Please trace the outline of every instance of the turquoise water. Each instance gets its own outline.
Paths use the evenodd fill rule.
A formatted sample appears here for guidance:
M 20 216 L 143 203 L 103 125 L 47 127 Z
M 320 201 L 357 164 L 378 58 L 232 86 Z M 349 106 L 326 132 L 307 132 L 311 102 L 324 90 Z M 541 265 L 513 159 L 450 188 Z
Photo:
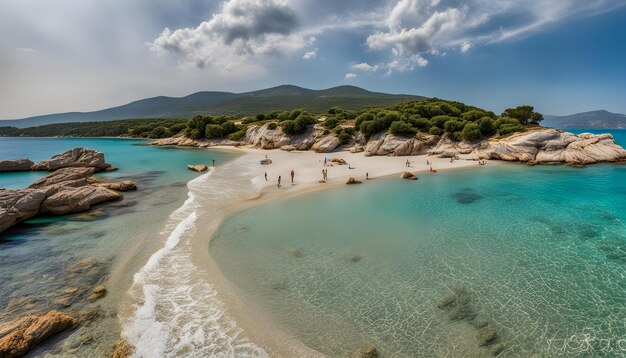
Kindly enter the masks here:
M 249 209 L 226 220 L 209 249 L 225 276 L 239 288 L 242 294 L 275 316 L 279 326 L 312 348 L 331 356 L 344 356 L 358 345 L 373 344 L 387 357 L 421 356 L 426 357 L 491 356 L 491 347 L 479 347 L 477 335 L 484 324 L 498 332 L 497 344 L 504 345 L 501 357 L 625 356 L 626 350 L 626 165 L 599 165 L 582 168 L 505 164 L 421 176 L 417 182 L 394 179 L 368 181 L 360 186 L 344 187 L 300 198 Z M 438 302 L 452 292 L 462 292 L 469 303 L 457 309 L 438 309 Z M 626 144 L 626 131 L 614 131 L 617 141 Z
M 187 196 L 187 182 L 200 174 L 187 170 L 186 164 L 210 164 L 214 158 L 218 166 L 236 157 L 235 154 L 211 150 L 182 149 L 147 146 L 148 141 L 118 139 L 0 138 L 0 160 L 26 157 L 37 161 L 79 146 L 96 149 L 104 153 L 107 161 L 118 167 L 118 171 L 97 175 L 112 180 L 127 178 L 134 180 L 138 187 L 138 191 L 124 193 L 124 201 L 95 207 L 102 212 L 97 221 L 84 221 L 77 215 L 33 219 L 0 235 L 0 322 L 30 313 L 44 312 L 50 309 L 59 309 L 77 316 L 82 309 L 100 307 L 105 318 L 95 324 L 82 326 L 71 334 L 69 338 L 51 347 L 44 346 L 45 353 L 75 356 L 110 356 L 114 341 L 119 338 L 120 330 L 117 315 L 123 297 L 132 283 L 132 276 L 163 243 L 157 239 L 171 213 L 182 205 Z M 0 173 L 0 188 L 22 188 L 48 173 L 42 172 Z M 73 264 L 87 258 L 97 260 L 99 269 L 94 276 L 69 279 L 68 273 Z M 94 304 L 88 304 L 85 299 L 96 283 L 103 281 L 107 287 L 108 295 Z M 76 287 L 85 292 L 73 301 L 70 307 L 59 305 L 58 300 L 67 287 Z M 94 340 L 83 344 L 79 338 L 85 334 L 93 335 Z

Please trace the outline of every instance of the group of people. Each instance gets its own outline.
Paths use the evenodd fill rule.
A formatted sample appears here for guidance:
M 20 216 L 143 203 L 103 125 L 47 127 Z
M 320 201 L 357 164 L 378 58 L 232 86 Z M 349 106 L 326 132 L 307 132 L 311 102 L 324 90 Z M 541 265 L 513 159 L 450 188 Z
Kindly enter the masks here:
M 277 181 L 277 188 L 281 188 L 282 186 L 282 177 L 283 176 L 279 175 Z M 294 185 L 295 173 L 294 169 L 293 171 L 292 169 L 290 173 L 291 180 L 291 184 Z M 266 171 L 264 174 L 264 177 L 265 181 L 268 181 L 268 176 Z

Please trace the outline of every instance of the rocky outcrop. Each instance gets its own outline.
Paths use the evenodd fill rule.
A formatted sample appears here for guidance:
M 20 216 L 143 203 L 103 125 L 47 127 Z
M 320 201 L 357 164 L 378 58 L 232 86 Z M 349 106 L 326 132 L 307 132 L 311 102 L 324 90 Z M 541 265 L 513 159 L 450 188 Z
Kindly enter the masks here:
M 17 159 L 15 160 L 6 160 L 0 161 L 0 172 L 5 172 L 26 171 L 30 171 L 34 163 L 28 159 Z
M 341 143 L 336 135 L 330 134 L 326 136 L 315 142 L 311 148 L 314 151 L 320 153 L 327 153 L 332 152 L 341 145 Z
M 553 129 L 540 128 L 526 132 L 516 133 L 507 137 L 481 141 L 476 143 L 464 141 L 454 142 L 445 134 L 437 145 L 429 151 L 429 154 L 444 157 L 454 157 L 473 160 L 486 159 L 496 159 L 508 161 L 517 161 L 532 164 L 550 164 L 561 163 L 573 165 L 582 165 L 603 162 L 613 162 L 626 160 L 626 151 L 614 142 L 613 137 L 609 134 L 596 135 L 592 134 L 582 134 L 578 135 Z
M 136 185 L 133 181 L 129 180 L 125 180 L 120 182 L 114 183 L 100 183 L 94 184 L 97 186 L 120 192 L 132 191 L 137 190 L 137 186 Z
M 14 321 L 4 324 L 0 326 L 0 357 L 21 357 L 38 344 L 51 337 L 74 327 L 78 324 L 77 320 L 60 312 L 53 310 L 44 315 L 40 316 L 30 315 Z
M 90 150 L 78 148 L 73 154 L 54 159 L 45 166 L 45 168 L 52 168 L 73 163 L 78 167 L 63 167 L 36 181 L 26 189 L 18 190 L 0 190 L 0 233 L 12 226 L 29 219 L 39 214 L 51 214 L 60 215 L 88 211 L 92 206 L 106 202 L 118 200 L 123 198 L 119 191 L 135 190 L 136 186 L 133 182 L 128 180 L 117 183 L 101 183 L 91 177 L 97 170 L 105 170 L 110 165 L 104 161 L 104 156 L 100 153 Z M 82 167 L 84 163 L 98 165 L 98 167 Z M 71 162 L 62 158 L 73 158 Z
M 582 165 L 603 162 L 626 161 L 626 151 L 614 142 L 613 137 L 609 134 L 596 135 L 592 134 L 577 135 L 554 129 L 537 127 L 507 136 L 475 141 L 454 141 L 447 133 L 441 136 L 419 133 L 411 137 L 402 137 L 382 132 L 367 138 L 357 131 L 350 152 L 364 152 L 366 156 L 399 156 L 427 154 L 440 157 L 450 157 L 471 160 L 491 159 L 523 162 L 533 164 L 544 164 L 561 163 L 573 165 Z M 331 152 L 340 148 L 340 142 L 334 134 L 325 134 L 324 128 L 320 125 L 310 126 L 305 133 L 294 136 L 286 136 L 279 127 L 272 129 L 267 124 L 249 126 L 246 135 L 240 142 L 227 141 L 193 140 L 183 137 L 168 138 L 157 141 L 154 145 L 173 145 L 207 147 L 215 145 L 247 145 L 263 149 L 304 150 L 312 150 L 322 153 Z
M 357 180 L 353 177 L 350 177 L 346 183 L 346 184 L 350 185 L 357 184 L 361 184 L 362 182 Z
M 208 170 L 208 166 L 204 165 L 187 165 L 187 168 L 192 171 L 201 172 L 207 171 Z
M 58 169 L 72 167 L 87 167 L 94 168 L 95 171 L 103 171 L 110 170 L 114 168 L 111 164 L 105 162 L 104 154 L 93 149 L 79 148 L 75 148 L 73 149 L 61 154 L 53 156 L 51 159 L 39 162 L 32 166 L 32 170 L 54 171 Z
M 27 189 L 18 191 L 12 190 L 4 190 L 0 191 L 0 232 L 1 232 L 16 224 L 29 219 L 37 215 L 39 212 L 41 204 L 46 199 L 46 193 L 42 190 Z
M 89 210 L 92 206 L 106 202 L 120 200 L 124 197 L 118 192 L 99 186 L 87 185 L 79 188 L 71 187 L 66 187 L 62 188 L 52 195 L 48 197 L 42 202 L 39 213 L 43 214 L 48 213 L 59 215 L 81 212 Z

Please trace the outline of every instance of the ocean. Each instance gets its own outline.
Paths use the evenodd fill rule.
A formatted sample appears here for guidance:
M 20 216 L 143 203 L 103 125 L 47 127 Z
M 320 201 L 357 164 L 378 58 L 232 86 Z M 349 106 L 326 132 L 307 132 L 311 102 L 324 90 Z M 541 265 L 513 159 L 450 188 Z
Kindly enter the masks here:
M 622 356 L 626 354 L 626 166 L 603 164 L 579 168 L 506 164 L 420 175 L 417 182 L 390 179 L 369 181 L 366 185 L 337 188 L 307 196 L 251 208 L 228 218 L 210 244 L 210 252 L 224 275 L 240 289 L 240 294 L 274 317 L 280 329 L 327 356 L 345 356 L 358 346 L 373 345 L 386 357 L 430 357 L 491 356 L 494 345 L 505 356 L 532 357 Z M 496 331 L 497 341 L 490 346 L 479 347 L 478 335 L 485 326 Z M 454 308 L 437 308 L 441 301 L 452 294 L 465 303 Z M 613 131 L 618 142 L 626 145 L 626 131 Z

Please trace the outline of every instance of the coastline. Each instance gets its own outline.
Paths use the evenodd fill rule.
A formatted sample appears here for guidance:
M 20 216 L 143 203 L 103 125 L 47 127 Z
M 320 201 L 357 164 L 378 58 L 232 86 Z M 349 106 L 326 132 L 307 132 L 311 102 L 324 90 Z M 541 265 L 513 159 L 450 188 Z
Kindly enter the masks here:
M 313 351 L 295 338 L 280 330 L 270 317 L 253 303 L 243 298 L 238 289 L 221 272 L 209 250 L 209 243 L 227 218 L 245 209 L 272 201 L 308 195 L 321 190 L 335 188 L 345 184 L 346 180 L 352 176 L 366 184 L 365 173 L 370 173 L 370 180 L 387 180 L 394 175 L 398 175 L 406 170 L 422 175 L 428 171 L 426 160 L 432 161 L 435 169 L 444 171 L 478 166 L 477 162 L 460 160 L 452 163 L 446 158 L 432 158 L 426 155 L 406 156 L 397 158 L 383 157 L 367 157 L 362 153 L 336 153 L 322 154 L 311 152 L 287 152 L 280 150 L 264 150 L 252 148 L 214 147 L 210 149 L 225 149 L 240 152 L 242 156 L 188 183 L 190 196 L 197 200 L 193 211 L 195 228 L 188 238 L 182 239 L 174 250 L 183 250 L 193 265 L 192 281 L 209 284 L 216 300 L 199 304 L 223 306 L 223 311 L 228 320 L 233 322 L 240 337 L 245 337 L 245 343 L 253 343 L 272 356 L 319 356 L 318 352 Z M 207 188 L 202 185 L 220 180 L 221 174 L 228 185 L 241 185 L 240 190 L 216 201 L 214 197 L 208 197 Z M 356 169 L 348 169 L 348 165 L 328 167 L 330 180 L 325 183 L 320 183 L 324 155 L 329 158 L 336 156 L 343 158 Z M 119 313 L 123 324 L 122 335 L 132 343 L 140 342 L 136 331 L 134 340 L 127 327 L 133 312 Z M 275 183 L 276 176 L 281 174 L 284 183 L 288 182 L 289 172 L 293 169 L 296 173 L 296 185 L 284 184 L 283 188 L 277 189 Z M 263 166 L 258 163 L 266 155 L 274 161 L 270 166 Z M 242 170 L 247 167 L 245 174 L 234 181 L 229 180 Z M 408 168 L 404 166 L 406 160 L 412 161 L 412 166 Z M 263 179 L 264 171 L 268 173 L 268 182 Z M 406 183 L 419 185 L 419 180 Z M 138 286 L 130 290 L 138 293 Z

